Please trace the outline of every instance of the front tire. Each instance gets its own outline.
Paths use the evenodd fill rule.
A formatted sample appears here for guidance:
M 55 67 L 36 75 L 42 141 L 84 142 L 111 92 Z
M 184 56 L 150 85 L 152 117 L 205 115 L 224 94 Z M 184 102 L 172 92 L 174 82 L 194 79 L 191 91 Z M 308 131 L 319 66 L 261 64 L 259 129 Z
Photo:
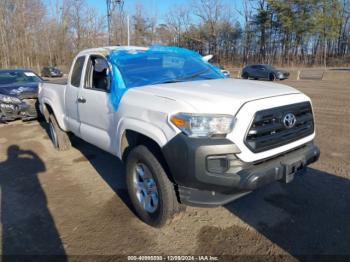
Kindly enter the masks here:
M 269 76 L 269 80 L 271 81 L 275 81 L 276 79 L 276 78 L 275 74 L 271 73 Z
M 128 191 L 131 201 L 138 216 L 146 223 L 154 227 L 161 227 L 168 223 L 180 210 L 180 206 L 177 199 L 173 183 L 169 179 L 164 169 L 156 157 L 146 146 L 140 145 L 131 150 L 127 158 L 126 166 L 127 176 L 126 178 L 127 182 Z
M 250 76 L 246 73 L 243 73 L 242 78 L 247 80 L 249 77 Z
M 49 130 L 50 138 L 55 148 L 60 151 L 65 151 L 71 148 L 71 143 L 68 134 L 60 128 L 54 115 L 51 114 L 49 117 Z

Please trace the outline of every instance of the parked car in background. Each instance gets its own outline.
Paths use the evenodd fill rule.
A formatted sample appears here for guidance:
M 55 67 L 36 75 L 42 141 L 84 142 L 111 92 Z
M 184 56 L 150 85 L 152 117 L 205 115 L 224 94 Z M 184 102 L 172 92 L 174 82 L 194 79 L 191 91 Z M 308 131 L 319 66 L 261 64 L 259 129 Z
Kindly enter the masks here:
M 73 62 L 66 85 L 44 83 L 39 86 L 40 109 L 49 126 L 51 140 L 57 149 L 66 151 L 70 146 L 70 138 L 67 133 L 72 133 L 90 143 L 118 157 L 126 163 L 126 179 L 129 195 L 136 212 L 142 220 L 153 226 L 160 227 L 182 210 L 182 204 L 196 206 L 215 206 L 224 205 L 248 193 L 275 181 L 290 182 L 298 172 L 319 158 L 319 149 L 313 143 L 315 128 L 310 98 L 291 87 L 279 84 L 265 84 L 257 81 L 249 83 L 243 80 L 226 78 L 199 55 L 189 50 L 170 47 L 106 47 L 86 50 L 79 53 Z
M 224 76 L 227 78 L 231 77 L 230 71 L 229 71 L 224 68 L 225 67 L 217 63 L 212 63 L 213 65 L 220 69 Z
M 277 69 L 270 65 L 262 64 L 255 64 L 253 65 L 248 65 L 242 69 L 242 75 L 241 75 L 243 79 L 247 79 L 252 78 L 257 80 L 258 79 L 267 79 L 271 81 L 278 80 L 283 80 L 288 78 L 290 73 L 284 70 Z
M 0 71 L 0 122 L 5 122 L 18 119 L 29 120 L 37 118 L 38 114 L 38 105 L 37 101 L 38 85 L 43 81 L 40 77 L 32 71 L 24 69 L 4 69 Z
M 62 77 L 63 75 L 63 74 L 60 69 L 56 68 L 58 67 L 49 66 L 47 67 L 43 67 L 42 71 L 41 72 L 41 76 L 44 77 Z
M 226 70 L 223 66 L 220 65 L 219 67 L 221 71 L 225 76 L 227 78 L 231 77 L 230 71 Z

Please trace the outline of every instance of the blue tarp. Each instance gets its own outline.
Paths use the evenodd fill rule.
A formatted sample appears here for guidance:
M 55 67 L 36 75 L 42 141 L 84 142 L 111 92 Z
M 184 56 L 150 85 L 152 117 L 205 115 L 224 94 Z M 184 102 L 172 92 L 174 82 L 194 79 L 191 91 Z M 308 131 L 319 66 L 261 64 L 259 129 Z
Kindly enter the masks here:
M 199 53 L 183 48 L 168 46 L 161 46 L 157 45 L 145 50 L 124 49 L 114 50 L 107 56 L 107 60 L 112 64 L 112 78 L 110 98 L 115 111 L 117 111 L 123 95 L 128 89 L 162 82 L 163 81 L 170 81 L 182 77 L 183 81 L 190 80 L 225 78 L 220 69 L 206 61 L 203 58 Z M 197 73 L 202 71 L 202 74 L 188 79 L 183 75 Z M 182 71 L 190 71 L 185 73 Z

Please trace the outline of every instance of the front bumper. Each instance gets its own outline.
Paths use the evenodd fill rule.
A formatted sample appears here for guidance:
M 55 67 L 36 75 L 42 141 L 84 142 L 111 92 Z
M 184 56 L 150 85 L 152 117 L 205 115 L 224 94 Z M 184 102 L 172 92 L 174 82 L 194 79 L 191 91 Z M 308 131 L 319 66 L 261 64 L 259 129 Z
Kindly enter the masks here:
M 5 122 L 20 119 L 25 120 L 23 121 L 35 119 L 38 117 L 38 103 L 37 99 L 23 99 L 21 104 L 14 104 L 4 103 L 0 102 L 0 122 Z
M 277 79 L 282 80 L 290 78 L 289 77 L 289 73 L 286 73 L 282 74 L 278 74 L 276 77 Z
M 319 149 L 313 143 L 309 143 L 303 146 L 270 159 L 262 161 L 258 163 L 244 163 L 235 156 L 240 152 L 236 145 L 227 139 L 212 139 L 190 138 L 180 133 L 166 145 L 163 149 L 164 156 L 175 184 L 177 183 L 180 201 L 186 204 L 196 206 L 216 206 L 223 205 L 256 189 L 276 181 L 290 182 L 293 178 L 294 174 L 302 170 L 308 165 L 318 160 L 320 153 Z

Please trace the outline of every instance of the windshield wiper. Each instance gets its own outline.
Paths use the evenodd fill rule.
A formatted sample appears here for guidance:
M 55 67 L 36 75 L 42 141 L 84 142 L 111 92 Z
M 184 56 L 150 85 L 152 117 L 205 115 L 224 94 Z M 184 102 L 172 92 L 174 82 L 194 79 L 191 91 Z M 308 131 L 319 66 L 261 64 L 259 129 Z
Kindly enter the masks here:
M 172 79 L 162 80 L 152 83 L 152 85 L 158 84 L 169 83 L 183 82 L 183 81 L 194 78 L 200 76 L 205 73 L 209 71 L 210 69 L 208 68 L 204 70 L 202 70 L 200 71 L 189 75 L 177 78 Z M 215 78 L 201 76 L 204 77 L 206 79 L 213 79 Z
M 179 78 L 177 79 L 181 80 L 185 80 L 194 78 L 203 74 L 209 71 L 209 68 L 204 69 L 206 70 L 201 70 L 201 71 L 194 73 L 190 75 Z

